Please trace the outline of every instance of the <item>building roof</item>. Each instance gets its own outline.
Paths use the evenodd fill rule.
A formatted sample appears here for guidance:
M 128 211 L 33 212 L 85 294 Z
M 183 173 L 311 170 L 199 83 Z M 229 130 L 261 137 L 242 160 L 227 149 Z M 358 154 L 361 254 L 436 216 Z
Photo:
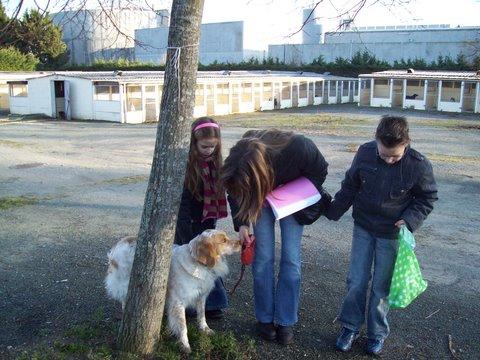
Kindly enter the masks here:
M 376 72 L 369 74 L 360 74 L 358 78 L 378 78 L 401 79 L 424 79 L 447 80 L 480 80 L 480 71 L 427 71 L 417 70 L 419 71 L 408 69 L 410 70 L 391 70 Z
M 297 78 L 317 78 L 320 80 L 357 80 L 354 78 L 349 78 L 324 74 L 309 72 L 277 71 L 264 70 L 252 71 L 233 71 L 226 70 L 222 71 L 198 71 L 197 80 L 218 80 L 223 79 L 227 80 L 251 79 L 260 78 L 285 79 L 294 77 Z M 158 81 L 163 81 L 164 77 L 164 71 L 74 71 L 62 71 L 47 75 L 53 77 L 62 77 L 79 78 L 94 81 L 103 81 L 123 83 Z
M 36 72 L 37 71 L 26 72 L 14 71 L 10 72 L 0 71 L 0 82 L 5 82 L 24 81 L 31 78 L 42 77 L 43 77 L 52 73 L 53 72 L 46 72 L 42 71 Z

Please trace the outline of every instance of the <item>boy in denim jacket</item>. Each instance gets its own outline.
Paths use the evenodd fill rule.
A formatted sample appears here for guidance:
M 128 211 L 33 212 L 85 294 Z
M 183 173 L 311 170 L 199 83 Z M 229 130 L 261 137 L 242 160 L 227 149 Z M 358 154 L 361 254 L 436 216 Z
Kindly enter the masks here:
M 367 353 L 376 355 L 381 353 L 385 339 L 389 334 L 389 326 L 387 321 L 389 289 L 398 248 L 397 235 L 401 226 L 406 225 L 411 232 L 417 230 L 433 208 L 433 202 L 437 200 L 437 189 L 431 164 L 423 155 L 411 148 L 407 120 L 403 117 L 383 116 L 376 130 L 376 139 L 360 146 L 350 168 L 346 173 L 340 189 L 326 214 L 326 218 L 337 221 L 353 204 L 354 227 L 349 269 L 347 280 L 347 292 L 342 305 L 339 320 L 343 326 L 336 343 L 337 349 L 345 352 L 350 350 L 365 320 L 365 313 L 368 285 L 372 277 L 372 283 L 367 315 Z

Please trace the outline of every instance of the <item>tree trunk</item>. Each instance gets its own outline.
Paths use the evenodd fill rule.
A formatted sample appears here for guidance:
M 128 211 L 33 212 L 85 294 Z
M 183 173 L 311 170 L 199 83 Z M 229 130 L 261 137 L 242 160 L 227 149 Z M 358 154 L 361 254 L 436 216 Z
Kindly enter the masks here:
M 160 118 L 157 130 L 155 150 L 142 216 L 126 304 L 120 328 L 118 341 L 120 350 L 145 356 L 152 354 L 159 340 L 173 240 L 178 209 L 184 179 L 188 149 L 190 128 L 193 114 L 195 95 L 201 20 L 204 0 L 174 0 L 172 4 L 171 19 L 168 42 L 169 47 L 181 47 L 181 49 L 168 49 Z M 179 55 L 179 62 L 174 61 Z

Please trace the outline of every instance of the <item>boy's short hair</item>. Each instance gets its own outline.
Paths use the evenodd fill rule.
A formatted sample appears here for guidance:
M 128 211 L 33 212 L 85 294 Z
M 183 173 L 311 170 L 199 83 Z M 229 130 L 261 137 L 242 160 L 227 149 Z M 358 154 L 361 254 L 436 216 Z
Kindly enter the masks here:
M 398 145 L 404 145 L 410 143 L 409 132 L 409 128 L 408 123 L 405 117 L 399 116 L 395 116 L 383 115 L 377 127 L 376 131 L 375 138 L 382 143 L 385 147 L 390 148 L 394 147 Z

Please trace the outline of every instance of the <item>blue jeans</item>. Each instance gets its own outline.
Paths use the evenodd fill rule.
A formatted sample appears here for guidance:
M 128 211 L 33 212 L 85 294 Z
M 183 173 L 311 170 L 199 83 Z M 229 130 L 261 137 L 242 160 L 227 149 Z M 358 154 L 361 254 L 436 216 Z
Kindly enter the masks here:
M 339 318 L 343 326 L 354 331 L 359 331 L 365 320 L 366 299 L 369 283 L 372 276 L 372 261 L 373 263 L 373 276 L 368 307 L 367 322 L 367 338 L 372 339 L 385 339 L 389 334 L 389 327 L 387 319 L 387 314 L 389 309 L 388 298 L 393 269 L 398 249 L 398 240 L 381 238 L 376 237 L 360 226 L 355 224 L 353 231 L 353 238 L 347 282 L 347 293 L 343 302 Z
M 206 300 L 206 304 L 205 308 L 207 311 L 224 309 L 228 307 L 228 299 L 225 287 L 222 278 L 218 277 L 215 281 L 215 286 L 209 294 Z
M 300 292 L 301 272 L 301 241 L 303 230 L 303 226 L 299 224 L 292 215 L 280 220 L 281 236 L 281 253 L 280 266 L 277 283 L 275 288 L 275 274 L 274 270 L 275 258 L 275 217 L 270 207 L 266 206 L 262 210 L 261 215 L 254 227 L 254 234 L 256 238 L 255 256 L 252 268 L 254 287 L 254 298 L 255 314 L 258 321 L 264 323 L 275 323 L 282 326 L 292 326 L 298 321 L 298 312 Z

